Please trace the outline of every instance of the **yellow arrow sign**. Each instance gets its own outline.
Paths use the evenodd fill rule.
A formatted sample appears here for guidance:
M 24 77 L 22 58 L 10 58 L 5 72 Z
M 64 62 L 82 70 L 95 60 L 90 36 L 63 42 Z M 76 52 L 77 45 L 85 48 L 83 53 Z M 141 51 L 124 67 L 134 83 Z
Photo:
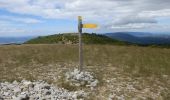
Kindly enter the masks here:
M 97 24 L 84 24 L 83 23 L 82 28 L 97 28 Z

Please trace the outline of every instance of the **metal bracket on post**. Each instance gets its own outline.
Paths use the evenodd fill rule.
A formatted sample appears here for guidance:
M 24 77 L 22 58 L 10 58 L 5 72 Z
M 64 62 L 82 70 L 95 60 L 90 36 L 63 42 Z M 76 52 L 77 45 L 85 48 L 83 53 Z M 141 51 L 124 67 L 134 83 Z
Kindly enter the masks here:
M 82 17 L 80 16 L 78 16 L 78 25 L 79 39 L 79 71 L 82 71 L 83 69 L 83 54 L 82 41 L 82 25 L 83 27 L 82 22 Z

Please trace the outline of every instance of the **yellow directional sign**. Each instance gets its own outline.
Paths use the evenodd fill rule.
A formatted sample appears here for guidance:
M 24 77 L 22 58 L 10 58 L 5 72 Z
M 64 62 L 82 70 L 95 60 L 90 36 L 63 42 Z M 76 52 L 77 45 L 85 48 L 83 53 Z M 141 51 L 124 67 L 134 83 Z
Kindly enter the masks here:
M 97 24 L 83 24 L 82 28 L 97 28 Z

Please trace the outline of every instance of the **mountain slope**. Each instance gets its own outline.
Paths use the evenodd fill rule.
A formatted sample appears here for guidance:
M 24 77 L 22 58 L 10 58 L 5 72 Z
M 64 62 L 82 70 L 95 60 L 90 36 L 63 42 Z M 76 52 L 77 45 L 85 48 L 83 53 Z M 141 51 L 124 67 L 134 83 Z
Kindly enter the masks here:
M 114 33 L 106 33 L 105 35 L 111 38 L 123 41 L 126 41 L 132 43 L 146 45 L 169 45 L 170 43 L 170 36 L 166 35 L 154 35 L 149 33 L 147 34 L 148 33 L 136 32 L 131 32 L 133 33 L 127 32 L 118 32 Z
M 58 44 L 56 43 L 61 44 L 77 44 L 79 42 L 78 35 L 79 34 L 73 33 L 67 33 L 63 34 L 59 34 L 47 36 L 40 37 L 32 39 L 24 43 L 27 44 Z M 113 39 L 103 35 L 95 34 L 83 33 L 82 39 L 83 37 L 83 43 L 88 44 L 126 44 L 128 43 L 117 40 Z

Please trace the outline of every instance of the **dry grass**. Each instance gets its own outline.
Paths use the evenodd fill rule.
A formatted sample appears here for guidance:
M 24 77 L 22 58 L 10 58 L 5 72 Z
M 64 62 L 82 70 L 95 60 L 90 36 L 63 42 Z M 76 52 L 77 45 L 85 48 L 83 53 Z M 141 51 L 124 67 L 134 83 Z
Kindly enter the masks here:
M 141 47 L 131 46 L 124 46 L 102 45 L 87 45 L 84 47 L 85 57 L 84 55 L 85 63 L 85 68 L 89 71 L 94 72 L 100 81 L 100 83 L 96 90 L 91 93 L 91 98 L 101 100 L 105 100 L 111 92 L 118 95 L 125 94 L 124 96 L 128 99 L 137 96 L 139 97 L 142 96 L 148 97 L 145 99 L 151 99 L 147 92 L 150 92 L 153 96 L 159 92 L 162 99 L 169 100 L 170 90 L 170 49 L 162 48 Z M 45 80 L 51 83 L 63 86 L 60 81 L 62 77 L 65 72 L 78 66 L 78 49 L 77 45 L 44 45 L 38 44 L 40 45 L 22 45 L 0 46 L 0 81 L 9 81 L 26 79 L 29 80 Z M 130 90 L 126 90 L 128 84 L 132 85 L 136 88 L 135 92 Z M 119 92 L 112 91 L 119 87 L 121 87 Z M 148 89 L 145 95 L 141 93 Z M 162 100 L 160 96 L 158 100 Z M 69 89 L 66 85 L 65 87 Z M 110 80 L 110 82 L 107 81 Z

